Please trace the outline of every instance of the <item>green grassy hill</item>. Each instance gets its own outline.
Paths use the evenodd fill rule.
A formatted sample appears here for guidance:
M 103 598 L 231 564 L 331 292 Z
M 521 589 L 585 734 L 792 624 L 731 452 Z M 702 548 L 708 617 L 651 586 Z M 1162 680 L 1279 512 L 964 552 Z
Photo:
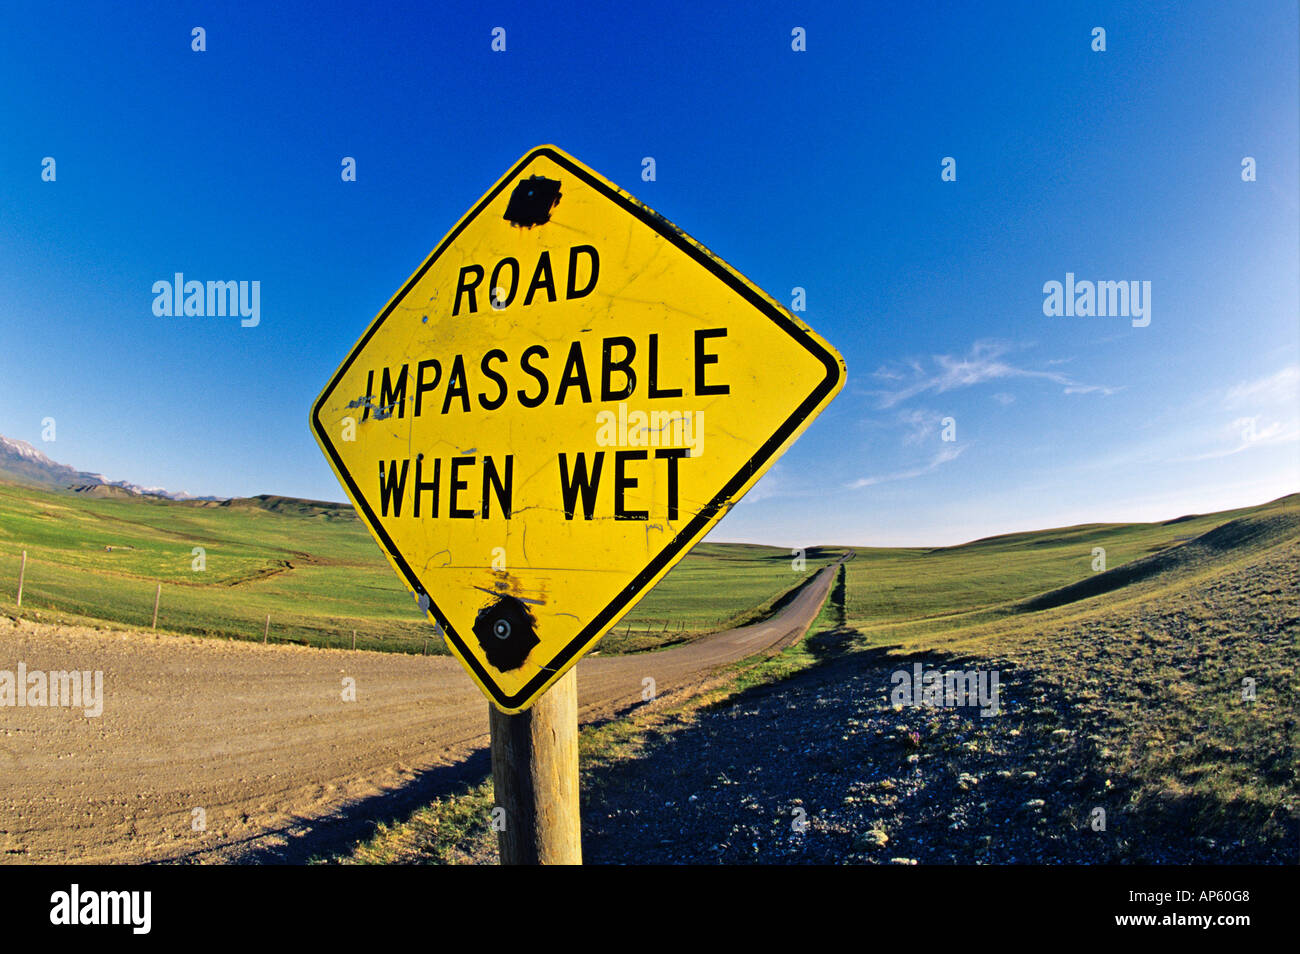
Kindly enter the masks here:
M 1235 531 L 1225 528 L 1207 544 L 1196 539 L 1229 523 L 1257 518 L 1287 523 L 1300 511 L 1300 495 L 1291 495 L 1263 505 L 1233 511 L 1181 517 L 1159 523 L 1095 524 L 993 537 L 958 546 L 933 549 L 860 549 L 847 574 L 846 618 L 849 625 L 879 641 L 916 641 L 942 632 L 1015 613 L 1046 608 L 1112 590 L 1178 564 L 1206 558 L 1206 549 Z M 1104 570 L 1093 569 L 1099 559 L 1098 548 L 1104 551 Z
M 272 638 L 326 646 L 349 646 L 355 629 L 358 648 L 413 652 L 446 652 L 350 506 L 269 495 L 228 501 L 176 501 L 108 492 L 78 493 L 0 481 L 0 611 L 14 613 L 21 550 L 28 553 L 22 613 L 78 616 L 138 627 L 150 625 L 156 587 L 161 584 L 160 630 L 260 640 L 268 613 Z M 702 543 L 675 568 L 599 648 L 606 653 L 650 648 L 734 625 L 769 607 L 838 552 L 813 551 L 803 571 L 793 570 L 788 549 Z M 204 571 L 195 571 L 195 548 L 203 548 Z
M 1132 833 L 1107 846 L 1111 860 L 1149 863 L 1167 858 L 1295 862 L 1295 838 L 1300 826 L 1297 775 L 1300 728 L 1297 669 L 1300 652 L 1300 495 L 1291 495 L 1261 506 L 1152 524 L 1089 527 L 984 541 L 945 550 L 861 559 L 846 565 L 848 648 L 870 652 L 884 650 L 899 659 L 972 660 L 972 664 L 1020 674 L 1036 701 L 1023 700 L 1021 711 L 1045 749 L 1039 772 L 1056 765 L 1062 775 L 1103 786 L 1085 803 L 1108 805 Z M 1091 570 L 1092 547 L 1106 547 L 1108 569 Z M 1068 821 L 1082 827 L 1085 809 Z

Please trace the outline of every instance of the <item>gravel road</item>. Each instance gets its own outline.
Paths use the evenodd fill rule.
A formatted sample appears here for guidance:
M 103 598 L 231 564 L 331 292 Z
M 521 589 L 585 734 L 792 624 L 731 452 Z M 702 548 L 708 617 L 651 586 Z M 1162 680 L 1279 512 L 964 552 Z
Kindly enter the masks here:
M 365 834 L 375 818 L 395 817 L 487 770 L 487 703 L 454 659 L 257 644 L 0 618 L 0 672 L 80 670 L 103 672 L 103 714 L 88 718 L 81 708 L 0 706 L 0 859 L 12 862 L 298 862 Z M 602 719 L 641 704 L 647 677 L 661 696 L 689 693 L 722 666 L 797 640 L 815 618 L 831 587 L 835 567 L 826 568 L 772 619 L 669 649 L 631 656 L 586 658 L 578 666 L 582 720 Z M 347 679 L 355 680 L 355 701 L 343 701 Z

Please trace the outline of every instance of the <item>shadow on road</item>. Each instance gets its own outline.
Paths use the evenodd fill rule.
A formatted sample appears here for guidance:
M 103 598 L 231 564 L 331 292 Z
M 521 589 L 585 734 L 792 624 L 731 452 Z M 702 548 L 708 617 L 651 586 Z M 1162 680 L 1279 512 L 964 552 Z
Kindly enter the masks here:
M 935 653 L 888 657 L 885 647 L 847 652 L 856 634 L 842 628 L 810 636 L 808 644 L 820 662 L 776 684 L 754 687 L 655 732 L 641 757 L 592 772 L 583 794 L 584 858 L 588 863 L 643 864 L 718 863 L 1262 863 L 1278 861 L 1271 846 L 1242 844 L 1241 832 L 1189 831 L 1185 819 L 1205 813 L 1185 798 L 1133 810 L 1126 781 L 1105 776 L 1098 753 L 1098 731 L 1106 713 L 1077 711 L 1059 688 L 1007 660 L 966 658 Z M 913 663 L 941 670 L 999 670 L 1000 714 L 984 718 L 976 707 L 893 706 L 894 673 L 912 674 Z
M 303 864 L 314 858 L 324 858 L 349 853 L 357 842 L 370 838 L 378 824 L 404 821 L 414 812 L 436 799 L 456 794 L 483 781 L 490 772 L 490 753 L 485 747 L 458 763 L 421 771 L 408 783 L 397 788 L 350 803 L 327 817 L 309 819 L 258 834 L 255 845 L 233 859 L 236 864 Z M 179 862 L 202 861 L 201 857 L 178 858 Z

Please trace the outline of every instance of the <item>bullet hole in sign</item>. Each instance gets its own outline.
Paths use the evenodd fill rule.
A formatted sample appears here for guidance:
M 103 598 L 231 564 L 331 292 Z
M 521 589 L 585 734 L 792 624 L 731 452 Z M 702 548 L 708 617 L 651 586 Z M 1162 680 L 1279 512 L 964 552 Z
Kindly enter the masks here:
M 535 631 L 537 623 L 527 605 L 517 598 L 507 595 L 501 595 L 478 612 L 473 629 L 489 663 L 500 671 L 510 671 L 520 667 L 534 647 L 540 643 Z
M 525 227 L 544 224 L 549 221 L 551 211 L 558 203 L 561 197 L 559 181 L 535 175 L 518 183 L 512 193 L 503 219 L 514 225 Z

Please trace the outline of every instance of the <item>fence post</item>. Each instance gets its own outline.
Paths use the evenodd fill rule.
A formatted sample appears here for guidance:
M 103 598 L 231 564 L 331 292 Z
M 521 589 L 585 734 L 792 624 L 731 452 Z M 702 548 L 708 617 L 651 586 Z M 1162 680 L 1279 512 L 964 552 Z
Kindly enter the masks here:
M 351 647 L 354 651 L 356 648 L 356 631 L 355 628 L 352 632 L 352 645 Z
M 161 583 L 158 582 L 155 597 L 155 601 L 153 609 L 153 614 L 152 618 L 151 629 L 156 629 L 158 617 L 160 600 L 161 587 Z
M 27 560 L 27 551 L 23 549 L 18 583 L 17 596 L 17 608 L 21 607 L 26 564 Z
M 269 632 L 270 614 L 268 613 L 266 617 L 264 632 L 264 637 L 263 642 L 265 645 L 268 641 L 269 636 Z

